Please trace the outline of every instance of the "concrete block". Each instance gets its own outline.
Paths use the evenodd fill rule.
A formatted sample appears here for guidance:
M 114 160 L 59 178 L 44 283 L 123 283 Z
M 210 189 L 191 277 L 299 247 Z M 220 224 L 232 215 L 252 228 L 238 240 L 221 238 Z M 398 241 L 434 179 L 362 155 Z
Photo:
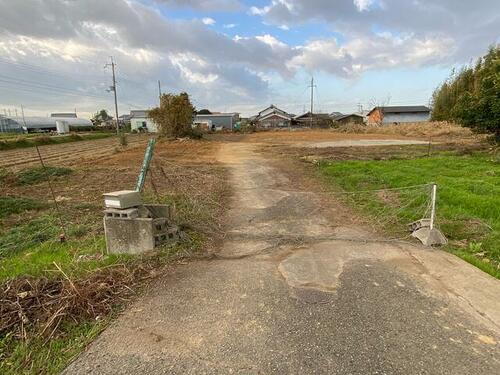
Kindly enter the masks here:
M 123 253 L 132 254 L 137 254 L 154 250 L 155 242 L 153 232 L 152 220 L 137 218 L 132 220 L 128 219 L 104 217 L 104 225 L 107 249 L 108 253 L 117 254 Z
M 139 217 L 139 210 L 138 208 L 134 208 L 122 209 L 108 208 L 104 210 L 104 214 L 106 217 L 119 218 L 134 219 Z
M 428 227 L 423 227 L 410 234 L 414 237 L 418 239 L 426 246 L 433 246 L 444 245 L 448 242 L 445 236 L 436 228 L 432 229 Z
M 422 219 L 418 220 L 409 224 L 409 228 L 412 232 L 424 227 L 430 227 L 430 224 L 431 220 L 429 219 Z
M 172 218 L 170 206 L 168 205 L 152 204 L 148 204 L 143 206 L 151 213 L 151 217 L 154 218 L 165 218 L 170 219 Z
M 104 195 L 105 205 L 108 208 L 126 209 L 128 208 L 140 206 L 142 203 L 141 197 L 139 192 L 135 191 L 127 190 L 120 191 L 113 192 L 102 194 Z

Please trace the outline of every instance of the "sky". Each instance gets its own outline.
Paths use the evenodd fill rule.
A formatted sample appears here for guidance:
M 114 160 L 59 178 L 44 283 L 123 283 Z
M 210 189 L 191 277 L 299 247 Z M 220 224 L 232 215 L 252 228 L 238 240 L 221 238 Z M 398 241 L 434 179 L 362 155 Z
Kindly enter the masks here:
M 427 105 L 434 89 L 449 76 L 452 69 L 472 62 L 487 51 L 489 46 L 500 42 L 500 0 L 156 0 L 0 0 L 0 114 L 24 110 L 26 115 L 46 115 L 52 112 L 76 112 L 82 117 L 89 117 L 101 108 L 114 112 L 113 95 L 109 90 L 111 83 L 110 55 L 116 63 L 117 89 L 120 115 L 135 109 L 146 109 L 158 105 L 158 79 L 164 92 L 189 92 L 196 109 L 239 113 L 248 117 L 273 104 L 291 113 L 299 114 L 309 109 L 311 76 L 315 83 L 314 100 L 315 111 L 349 113 L 379 105 Z

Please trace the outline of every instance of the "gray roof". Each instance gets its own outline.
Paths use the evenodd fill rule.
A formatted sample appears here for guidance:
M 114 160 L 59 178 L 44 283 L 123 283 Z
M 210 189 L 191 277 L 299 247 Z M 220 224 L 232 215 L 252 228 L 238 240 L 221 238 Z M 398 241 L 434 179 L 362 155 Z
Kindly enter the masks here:
M 361 118 L 363 118 L 363 116 L 359 114 L 353 113 L 351 114 L 344 114 L 336 116 L 334 116 L 331 118 L 335 121 L 341 120 L 345 118 L 352 117 L 350 116 L 355 116 Z
M 426 112 L 430 112 L 429 108 L 425 106 L 380 106 L 373 108 L 370 112 L 370 113 L 377 109 L 381 109 L 384 113 L 411 113 Z
M 149 110 L 131 110 L 130 113 L 131 118 L 147 118 L 148 116 Z
M 71 112 L 69 113 L 51 113 L 50 117 L 63 118 L 77 118 L 77 114 L 75 112 Z

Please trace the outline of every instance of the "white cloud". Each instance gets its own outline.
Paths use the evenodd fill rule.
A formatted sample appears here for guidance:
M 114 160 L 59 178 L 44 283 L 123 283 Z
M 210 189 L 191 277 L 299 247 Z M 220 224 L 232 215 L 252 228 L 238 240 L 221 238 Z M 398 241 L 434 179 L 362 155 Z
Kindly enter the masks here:
M 236 27 L 238 25 L 234 24 L 224 24 L 223 27 L 227 29 L 231 29 Z
M 208 17 L 206 17 L 202 19 L 203 24 L 208 25 L 213 25 L 217 22 L 212 18 Z
M 353 0 L 354 2 L 354 4 L 360 12 L 368 10 L 372 4 L 373 4 L 374 0 Z
M 419 39 L 412 35 L 400 36 L 393 36 L 389 33 L 381 36 L 373 36 L 369 38 L 355 38 L 340 46 L 336 39 L 316 40 L 312 41 L 300 48 L 300 54 L 291 59 L 288 65 L 290 69 L 296 69 L 300 66 L 312 71 L 319 70 L 347 78 L 356 77 L 368 70 L 383 69 L 388 69 L 396 67 L 416 67 L 431 63 L 439 63 L 454 53 L 453 46 L 453 40 L 440 37 Z
M 256 36 L 255 38 L 260 41 L 267 44 L 272 47 L 277 47 L 286 48 L 287 46 L 286 44 L 280 41 L 273 36 L 269 34 L 265 34 L 265 35 Z
M 267 6 L 262 8 L 254 7 L 256 6 L 251 6 L 249 10 L 250 14 L 253 15 L 258 15 L 262 16 L 267 14 L 271 8 L 271 6 Z
M 286 25 L 281 25 L 277 27 L 283 30 L 288 31 L 289 29 L 290 28 Z
M 197 9 L 205 11 L 236 11 L 242 9 L 242 5 L 239 0 L 154 0 L 157 2 L 163 3 L 172 6 L 186 8 L 190 8 Z

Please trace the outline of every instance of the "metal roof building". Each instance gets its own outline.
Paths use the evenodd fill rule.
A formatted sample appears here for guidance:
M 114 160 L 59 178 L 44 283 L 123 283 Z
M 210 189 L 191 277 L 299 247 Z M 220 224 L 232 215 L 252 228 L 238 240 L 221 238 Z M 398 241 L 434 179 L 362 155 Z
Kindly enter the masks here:
M 77 128 L 81 127 L 83 128 L 92 126 L 92 122 L 90 120 L 71 117 L 43 117 L 25 116 L 27 117 L 3 116 L 0 115 L 0 132 L 28 132 L 50 130 L 56 130 L 56 121 L 62 120 L 67 122 L 69 126 Z

